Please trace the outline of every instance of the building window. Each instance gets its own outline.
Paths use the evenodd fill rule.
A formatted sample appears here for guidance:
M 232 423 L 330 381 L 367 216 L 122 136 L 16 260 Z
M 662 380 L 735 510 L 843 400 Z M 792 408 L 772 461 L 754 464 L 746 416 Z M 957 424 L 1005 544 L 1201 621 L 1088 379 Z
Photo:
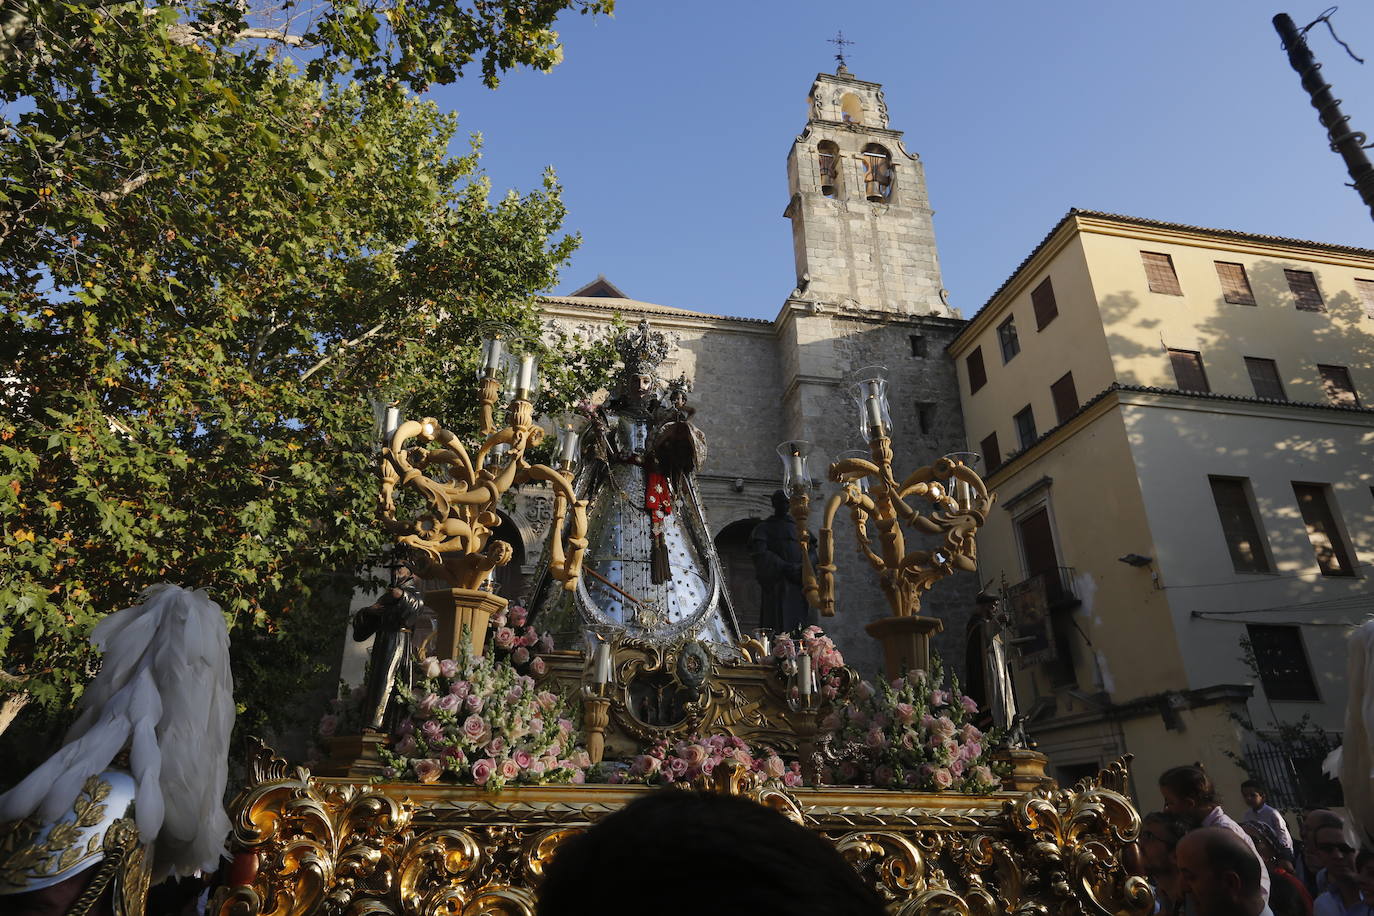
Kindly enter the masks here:
M 1265 540 L 1259 526 L 1248 480 L 1244 478 L 1209 477 L 1210 486 L 1234 570 L 1243 573 L 1264 573 L 1272 571 Z
M 868 144 L 861 153 L 865 172 L 865 196 L 868 201 L 878 203 L 886 202 L 891 198 L 895 175 L 890 154 L 885 148 L 877 144 Z
M 1018 436 L 1019 445 L 1022 450 L 1030 447 L 1038 438 L 1033 414 L 1032 406 L 1028 405 L 1015 415 L 1014 421 Z
M 1354 571 L 1349 550 L 1338 526 L 1331 504 L 1329 487 L 1321 484 L 1294 483 L 1293 488 L 1319 568 L 1323 576 L 1354 576 Z
M 980 450 L 985 461 L 988 473 L 995 471 L 1001 465 L 1002 461 L 996 432 L 990 434 L 981 441 Z
M 1009 317 L 997 327 L 997 332 L 1004 364 L 1008 362 L 1019 353 L 1019 343 L 1013 317 Z
M 1055 408 L 1058 423 L 1063 424 L 1077 411 L 1079 404 L 1073 379 L 1072 373 L 1068 372 L 1051 386 L 1051 393 Z
M 1319 697 L 1299 626 L 1249 624 L 1247 628 L 1250 647 L 1263 688 L 1270 701 L 1318 701 Z
M 912 357 L 916 357 L 923 358 L 927 356 L 927 347 L 925 335 L 915 334 L 909 336 Z
M 1256 397 L 1280 401 L 1287 401 L 1275 361 L 1270 359 L 1251 357 L 1245 357 L 1244 360 Z
M 1374 280 L 1362 279 L 1356 279 L 1355 283 L 1363 306 L 1365 317 L 1374 318 Z
M 1058 314 L 1056 299 L 1050 278 L 1046 277 L 1032 292 L 1031 297 L 1037 325 L 1037 331 L 1044 329 Z
M 966 362 L 969 384 L 970 394 L 975 393 L 986 384 L 987 379 L 981 347 L 975 347 L 966 358 Z
M 1331 403 L 1338 406 L 1353 407 L 1359 407 L 1360 403 L 1348 370 L 1345 366 L 1325 365 L 1318 364 L 1318 368 L 1322 381 L 1322 387 Z
M 916 405 L 918 424 L 921 434 L 929 434 L 933 426 L 933 421 L 935 405 L 931 403 L 918 402 Z
M 1175 349 L 1168 349 L 1169 355 L 1177 385 L 1180 390 L 1187 391 L 1210 392 L 1200 352 Z
M 817 148 L 818 160 L 818 168 L 821 192 L 823 196 L 833 198 L 838 196 L 840 191 L 840 155 L 837 145 L 832 141 L 824 140 L 819 143 Z
M 1221 262 L 1214 262 L 1223 293 L 1224 302 L 1234 304 L 1254 306 L 1256 302 L 1244 266 L 1238 263 Z
M 1170 255 L 1166 254 L 1141 251 L 1141 255 L 1150 291 L 1169 295 L 1182 296 L 1182 291 Z
M 1296 300 L 1296 306 L 1298 310 L 1322 312 L 1326 310 L 1313 273 L 1309 271 L 1302 271 L 1285 269 L 1285 274 L 1290 289 Z

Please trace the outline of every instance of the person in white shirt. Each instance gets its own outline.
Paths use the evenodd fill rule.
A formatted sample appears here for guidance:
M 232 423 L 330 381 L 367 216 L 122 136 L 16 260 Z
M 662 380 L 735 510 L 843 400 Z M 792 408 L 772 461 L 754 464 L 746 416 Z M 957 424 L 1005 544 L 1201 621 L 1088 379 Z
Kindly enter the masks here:
M 1270 885 L 1268 871 L 1250 839 L 1239 825 L 1224 812 L 1218 803 L 1215 790 L 1207 773 L 1200 765 L 1183 765 L 1166 770 L 1159 778 L 1159 787 L 1165 802 L 1164 811 L 1183 817 L 1199 827 L 1216 827 L 1229 830 L 1249 849 L 1259 869 L 1261 894 L 1265 909 L 1268 909 Z
M 1254 854 L 1254 850 L 1233 832 L 1223 827 L 1205 827 L 1188 832 L 1179 842 L 1175 854 L 1183 891 L 1195 909 L 1197 916 L 1273 916 L 1260 890 L 1260 878 L 1266 871 Z
M 1247 809 L 1239 819 L 1239 823 L 1258 822 L 1264 824 L 1273 831 L 1279 844 L 1291 857 L 1294 853 L 1294 844 L 1287 823 L 1281 814 L 1267 803 L 1267 790 L 1259 781 L 1247 780 L 1241 783 L 1241 790 Z

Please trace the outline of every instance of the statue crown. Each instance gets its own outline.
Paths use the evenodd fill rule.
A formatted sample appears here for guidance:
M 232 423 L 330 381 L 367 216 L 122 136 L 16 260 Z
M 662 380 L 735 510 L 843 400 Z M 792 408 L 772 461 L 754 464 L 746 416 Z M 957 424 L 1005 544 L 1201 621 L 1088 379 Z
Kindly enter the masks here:
M 651 331 L 647 319 L 641 319 L 636 329 L 621 334 L 615 341 L 615 346 L 623 361 L 626 374 L 653 374 L 661 362 L 667 357 L 668 343 L 663 333 Z

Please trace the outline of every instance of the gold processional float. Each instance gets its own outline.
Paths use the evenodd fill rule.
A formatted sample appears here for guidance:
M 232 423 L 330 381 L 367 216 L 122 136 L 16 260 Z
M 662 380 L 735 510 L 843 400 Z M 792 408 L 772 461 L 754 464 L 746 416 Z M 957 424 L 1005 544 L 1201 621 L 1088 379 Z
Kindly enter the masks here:
M 816 627 L 796 636 L 733 636 L 728 615 L 691 475 L 705 445 L 690 421 L 685 378 L 660 388 L 653 372 L 666 354 L 667 342 L 644 323 L 616 341 L 625 364 L 607 404 L 558 424 L 557 468 L 526 460 L 546 434 L 532 416 L 536 369 L 531 349 L 499 336 L 486 341 L 479 393 L 484 440 L 474 455 L 435 419 L 402 422 L 390 411 L 380 465 L 383 522 L 425 577 L 450 586 L 423 594 L 436 619 L 432 653 L 416 655 L 414 680 L 397 679 L 404 720 L 383 730 L 328 737 L 330 758 L 313 773 L 258 747 L 250 784 L 231 805 L 235 882 L 217 893 L 212 911 L 224 916 L 293 916 L 306 913 L 533 914 L 540 876 L 562 842 L 661 784 L 751 797 L 824 836 L 902 914 L 1146 914 L 1154 908 L 1149 886 L 1124 870 L 1121 855 L 1138 834 L 1139 816 L 1126 796 L 1126 760 L 1065 789 L 1045 777 L 1043 755 L 976 729 L 966 699 L 946 690 L 928 646 L 941 621 L 920 614 L 920 594 L 946 575 L 975 569 L 975 535 L 996 498 L 973 470 L 953 456 L 896 479 L 883 375 L 862 370 L 854 389 L 868 452 L 837 459 L 827 474 L 841 488 L 826 504 L 812 561 L 810 557 L 808 443 L 793 440 L 778 447 L 802 549 L 806 599 L 825 617 L 836 613 L 834 519 L 841 505 L 850 509 L 860 552 L 876 571 L 891 612 L 866 625 L 882 645 L 888 684 L 864 684 Z M 577 611 L 584 644 L 556 652 L 537 642 L 525 613 L 491 591 L 491 572 L 511 559 L 510 546 L 492 537 L 503 495 L 529 483 L 552 490 L 554 512 L 536 616 Z M 509 397 L 504 428 L 494 422 L 503 381 Z M 929 550 L 910 547 L 917 537 L 938 542 Z

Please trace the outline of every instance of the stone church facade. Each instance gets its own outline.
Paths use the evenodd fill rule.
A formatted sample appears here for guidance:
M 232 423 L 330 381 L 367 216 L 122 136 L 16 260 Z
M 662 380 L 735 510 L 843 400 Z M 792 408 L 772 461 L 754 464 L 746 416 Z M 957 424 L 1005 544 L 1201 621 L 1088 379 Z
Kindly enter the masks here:
M 856 369 L 876 365 L 887 367 L 898 475 L 950 453 L 967 451 L 954 367 L 944 348 L 966 324 L 945 302 L 921 161 L 904 147 L 901 132 L 890 127 L 881 85 L 856 79 L 842 66 L 837 74 L 818 74 L 810 92 L 810 116 L 787 156 L 788 200 L 784 215 L 791 223 L 796 261 L 792 289 L 773 321 L 699 313 L 629 298 L 603 278 L 569 296 L 544 298 L 546 320 L 583 333 L 646 318 L 674 344 L 660 374 L 667 379 L 685 373 L 692 382 L 696 421 L 708 439 L 709 453 L 698 482 L 742 630 L 757 626 L 759 595 L 746 542 L 754 524 L 771 513 L 770 496 L 780 485 L 781 465 L 774 448 L 787 439 L 813 442 L 812 474 L 823 481 L 825 465 L 844 451 L 864 447 L 857 433 L 857 407 L 847 388 Z M 837 615 L 818 622 L 836 639 L 847 659 L 869 677 L 880 669 L 880 649 L 862 627 L 887 611 L 874 572 L 859 556 L 850 519 L 842 511 L 836 521 Z M 925 599 L 924 612 L 944 620 L 945 630 L 935 644 L 955 670 L 963 670 L 966 624 L 979 583 L 967 573 L 941 582 Z M 524 573 L 534 571 L 548 520 L 547 506 L 538 494 L 528 494 L 510 519 L 524 544 Z M 818 527 L 821 507 L 835 488 L 827 480 L 813 497 L 812 531 Z

